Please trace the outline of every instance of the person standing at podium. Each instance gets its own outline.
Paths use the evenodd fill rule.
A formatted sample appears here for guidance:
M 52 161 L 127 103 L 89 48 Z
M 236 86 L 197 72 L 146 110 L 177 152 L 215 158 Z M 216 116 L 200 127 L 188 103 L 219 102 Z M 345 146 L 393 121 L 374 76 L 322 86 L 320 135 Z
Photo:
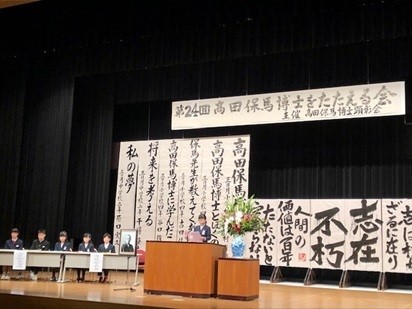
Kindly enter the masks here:
M 209 241 L 211 238 L 211 229 L 207 224 L 205 212 L 201 212 L 198 217 L 198 221 L 199 225 L 195 226 L 193 231 L 195 232 L 199 232 L 201 236 L 201 239 L 205 242 Z

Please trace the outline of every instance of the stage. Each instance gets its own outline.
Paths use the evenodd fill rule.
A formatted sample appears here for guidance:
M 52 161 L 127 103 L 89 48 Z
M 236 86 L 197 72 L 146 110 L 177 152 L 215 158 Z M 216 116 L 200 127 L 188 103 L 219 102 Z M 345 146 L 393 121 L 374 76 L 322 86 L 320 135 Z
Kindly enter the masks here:
M 340 289 L 336 286 L 322 285 L 304 286 L 300 283 L 270 283 L 266 281 L 260 281 L 260 298 L 249 301 L 236 301 L 211 298 L 206 299 L 182 297 L 167 295 L 150 295 L 143 293 L 144 274 L 139 272 L 139 285 L 133 286 L 134 274 L 121 271 L 112 271 L 110 275 L 111 283 L 102 284 L 97 282 L 97 275 L 87 273 L 86 282 L 82 283 L 73 282 L 76 278 L 74 271 L 68 271 L 67 278 L 71 281 L 64 283 L 48 282 L 48 273 L 40 273 L 38 282 L 34 282 L 24 279 L 16 280 L 0 280 L 0 300 L 2 308 L 44 308 L 97 308 L 101 309 L 108 308 L 153 308 L 412 308 L 412 291 L 393 290 L 379 291 L 372 289 L 350 288 Z

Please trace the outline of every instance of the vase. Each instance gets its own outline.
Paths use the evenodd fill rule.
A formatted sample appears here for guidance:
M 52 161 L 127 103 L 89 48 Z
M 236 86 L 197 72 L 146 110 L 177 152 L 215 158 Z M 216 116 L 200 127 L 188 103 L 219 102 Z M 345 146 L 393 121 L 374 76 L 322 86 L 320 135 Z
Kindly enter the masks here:
M 243 258 L 244 253 L 245 249 L 245 243 L 242 236 L 240 235 L 235 235 L 231 243 L 231 247 L 232 253 L 233 258 Z

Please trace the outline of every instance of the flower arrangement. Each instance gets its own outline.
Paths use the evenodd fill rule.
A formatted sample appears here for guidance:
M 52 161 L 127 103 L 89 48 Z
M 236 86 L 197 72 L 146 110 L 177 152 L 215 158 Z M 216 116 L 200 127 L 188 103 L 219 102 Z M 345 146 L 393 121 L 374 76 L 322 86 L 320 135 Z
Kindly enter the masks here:
M 218 223 L 219 232 L 225 237 L 228 237 L 228 235 L 234 236 L 239 235 L 243 235 L 247 232 L 251 232 L 262 231 L 264 227 L 264 222 L 259 216 L 258 208 L 256 205 L 256 201 L 253 196 L 247 200 L 242 197 L 235 197 L 230 199 L 226 202 L 226 206 L 223 214 L 221 214 Z

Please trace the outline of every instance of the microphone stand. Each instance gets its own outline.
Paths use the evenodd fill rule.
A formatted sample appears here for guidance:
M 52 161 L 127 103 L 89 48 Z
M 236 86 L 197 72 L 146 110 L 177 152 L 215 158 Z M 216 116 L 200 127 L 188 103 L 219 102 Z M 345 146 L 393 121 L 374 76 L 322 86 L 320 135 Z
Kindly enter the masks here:
M 136 291 L 136 288 L 133 288 L 131 285 L 130 287 L 120 288 L 114 288 L 113 291 L 117 291 L 128 290 L 132 292 Z M 128 256 L 127 259 L 127 272 L 126 283 L 128 283 L 129 271 L 129 264 L 130 256 Z M 138 264 L 139 262 L 138 257 L 137 255 L 136 272 L 138 271 Z M 140 284 L 138 283 L 137 285 L 135 281 L 135 286 L 138 285 Z
M 132 287 L 127 287 L 129 288 L 116 288 L 112 289 L 115 291 L 128 290 L 130 290 L 132 292 L 136 291 L 136 289 Z

